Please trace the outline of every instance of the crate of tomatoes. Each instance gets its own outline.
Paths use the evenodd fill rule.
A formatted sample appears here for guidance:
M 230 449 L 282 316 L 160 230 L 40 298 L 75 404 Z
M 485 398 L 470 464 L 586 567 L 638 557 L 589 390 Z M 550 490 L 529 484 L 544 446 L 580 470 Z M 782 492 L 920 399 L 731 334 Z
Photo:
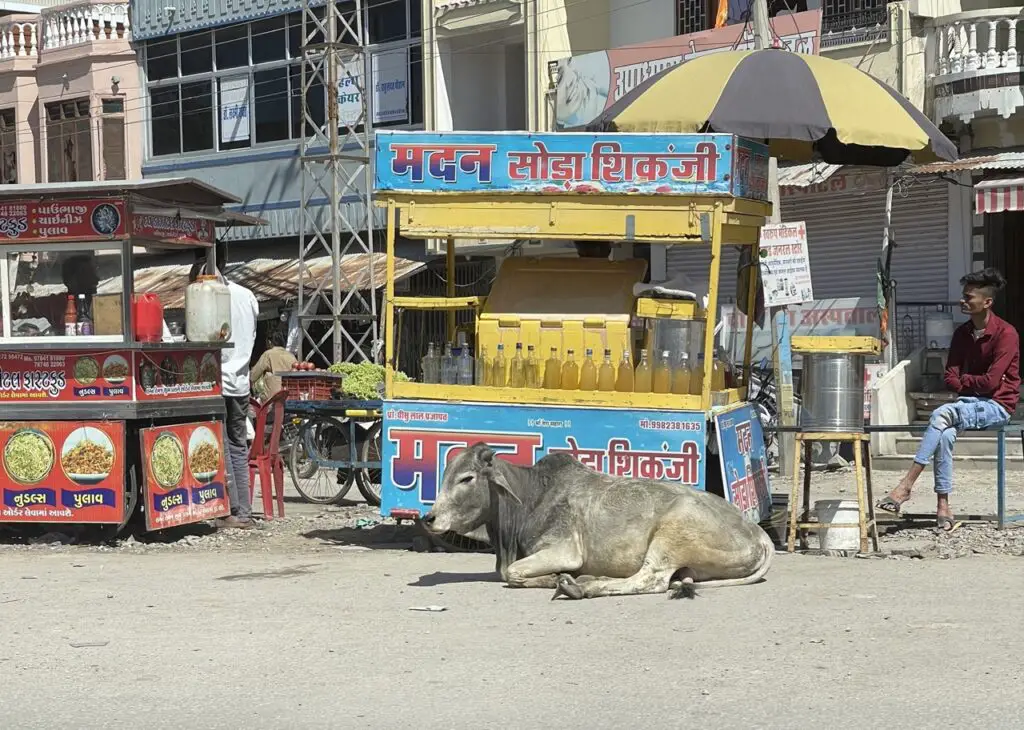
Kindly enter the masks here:
M 318 368 L 313 362 L 298 362 L 293 364 L 291 371 L 275 373 L 281 378 L 282 386 L 287 393 L 288 400 L 314 401 L 329 400 L 336 397 L 342 386 L 344 375 L 330 372 L 325 369 Z

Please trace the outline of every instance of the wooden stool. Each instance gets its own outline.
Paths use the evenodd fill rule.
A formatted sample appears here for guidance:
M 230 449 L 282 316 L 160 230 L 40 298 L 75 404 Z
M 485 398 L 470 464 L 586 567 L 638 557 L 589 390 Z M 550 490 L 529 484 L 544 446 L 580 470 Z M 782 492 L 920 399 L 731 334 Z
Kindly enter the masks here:
M 873 499 L 871 475 L 870 436 L 865 433 L 835 433 L 797 432 L 795 436 L 797 454 L 803 444 L 804 479 L 803 484 L 803 507 L 801 519 L 797 520 L 797 489 L 800 467 L 800 459 L 795 460 L 789 508 L 789 527 L 786 550 L 793 553 L 796 536 L 800 531 L 801 549 L 807 549 L 805 531 L 825 528 L 852 529 L 852 526 L 809 521 L 812 449 L 812 441 L 852 442 L 854 446 L 854 463 L 856 475 L 858 510 L 859 514 L 860 552 L 868 553 L 868 539 L 870 530 L 874 552 L 878 550 L 878 538 Z M 867 456 L 862 455 L 867 445 Z

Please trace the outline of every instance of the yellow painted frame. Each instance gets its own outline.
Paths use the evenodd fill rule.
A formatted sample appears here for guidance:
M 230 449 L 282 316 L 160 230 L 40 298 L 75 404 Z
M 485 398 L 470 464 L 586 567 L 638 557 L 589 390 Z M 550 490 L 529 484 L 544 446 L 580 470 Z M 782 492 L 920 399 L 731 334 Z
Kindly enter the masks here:
M 386 397 L 463 402 L 534 403 L 602 406 L 622 408 L 637 407 L 705 412 L 739 403 L 746 398 L 746 386 L 711 393 L 713 357 L 705 358 L 702 394 L 690 395 L 544 390 L 442 385 L 395 381 L 395 308 L 448 310 L 449 334 L 453 334 L 455 310 L 482 307 L 485 297 L 454 297 L 454 238 L 502 239 L 535 238 L 582 241 L 613 240 L 681 245 L 709 245 L 712 251 L 707 310 L 677 302 L 666 305 L 651 298 L 638 305 L 638 315 L 705 320 L 704 352 L 712 352 L 716 327 L 722 245 L 750 246 L 754 267 L 759 259 L 759 229 L 771 212 L 771 203 L 723 196 L 691 196 L 581 195 L 385 193 L 375 203 L 386 209 L 385 386 Z M 407 238 L 446 238 L 447 297 L 395 297 L 395 240 L 399 228 Z M 753 317 L 748 317 L 745 335 L 744 365 L 748 370 L 752 353 Z M 755 295 L 759 270 L 749 280 L 749 302 Z
M 882 343 L 878 338 L 870 336 L 793 336 L 791 340 L 791 347 L 794 353 L 828 353 L 878 355 L 882 353 Z

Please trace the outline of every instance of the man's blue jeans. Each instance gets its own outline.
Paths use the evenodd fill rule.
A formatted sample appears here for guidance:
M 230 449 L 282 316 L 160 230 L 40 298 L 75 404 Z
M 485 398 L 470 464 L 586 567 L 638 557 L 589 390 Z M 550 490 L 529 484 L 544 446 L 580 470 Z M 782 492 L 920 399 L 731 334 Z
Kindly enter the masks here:
M 966 430 L 982 430 L 1003 425 L 1009 422 L 1011 416 L 999 403 L 987 398 L 961 397 L 956 401 L 939 407 L 933 413 L 914 460 L 919 465 L 926 466 L 934 456 L 933 467 L 936 494 L 949 494 L 952 490 L 953 466 L 953 448 L 959 432 Z

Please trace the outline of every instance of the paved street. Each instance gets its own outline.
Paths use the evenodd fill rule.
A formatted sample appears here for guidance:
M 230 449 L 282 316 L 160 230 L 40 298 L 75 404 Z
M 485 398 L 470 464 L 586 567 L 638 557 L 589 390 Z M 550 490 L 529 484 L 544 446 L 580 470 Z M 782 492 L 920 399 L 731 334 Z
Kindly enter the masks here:
M 1024 615 L 1023 557 L 968 550 L 961 559 L 835 558 L 779 554 L 764 584 L 705 591 L 694 601 L 670 601 L 662 595 L 551 603 L 549 592 L 508 590 L 492 579 L 493 557 L 488 555 L 410 552 L 409 531 L 382 524 L 365 528 L 370 510 L 289 504 L 291 516 L 253 535 L 192 535 L 173 544 L 120 543 L 114 546 L 8 545 L 0 548 L 0 713 L 5 728 L 314 728 L 464 728 L 723 727 L 1024 727 L 1013 688 L 1024 682 L 1017 644 Z M 949 538 L 921 530 L 916 543 L 939 543 L 972 534 L 1024 548 L 1022 528 L 998 537 L 966 528 Z M 905 536 L 883 539 L 885 548 L 914 543 Z M 441 605 L 444 612 L 411 611 Z

